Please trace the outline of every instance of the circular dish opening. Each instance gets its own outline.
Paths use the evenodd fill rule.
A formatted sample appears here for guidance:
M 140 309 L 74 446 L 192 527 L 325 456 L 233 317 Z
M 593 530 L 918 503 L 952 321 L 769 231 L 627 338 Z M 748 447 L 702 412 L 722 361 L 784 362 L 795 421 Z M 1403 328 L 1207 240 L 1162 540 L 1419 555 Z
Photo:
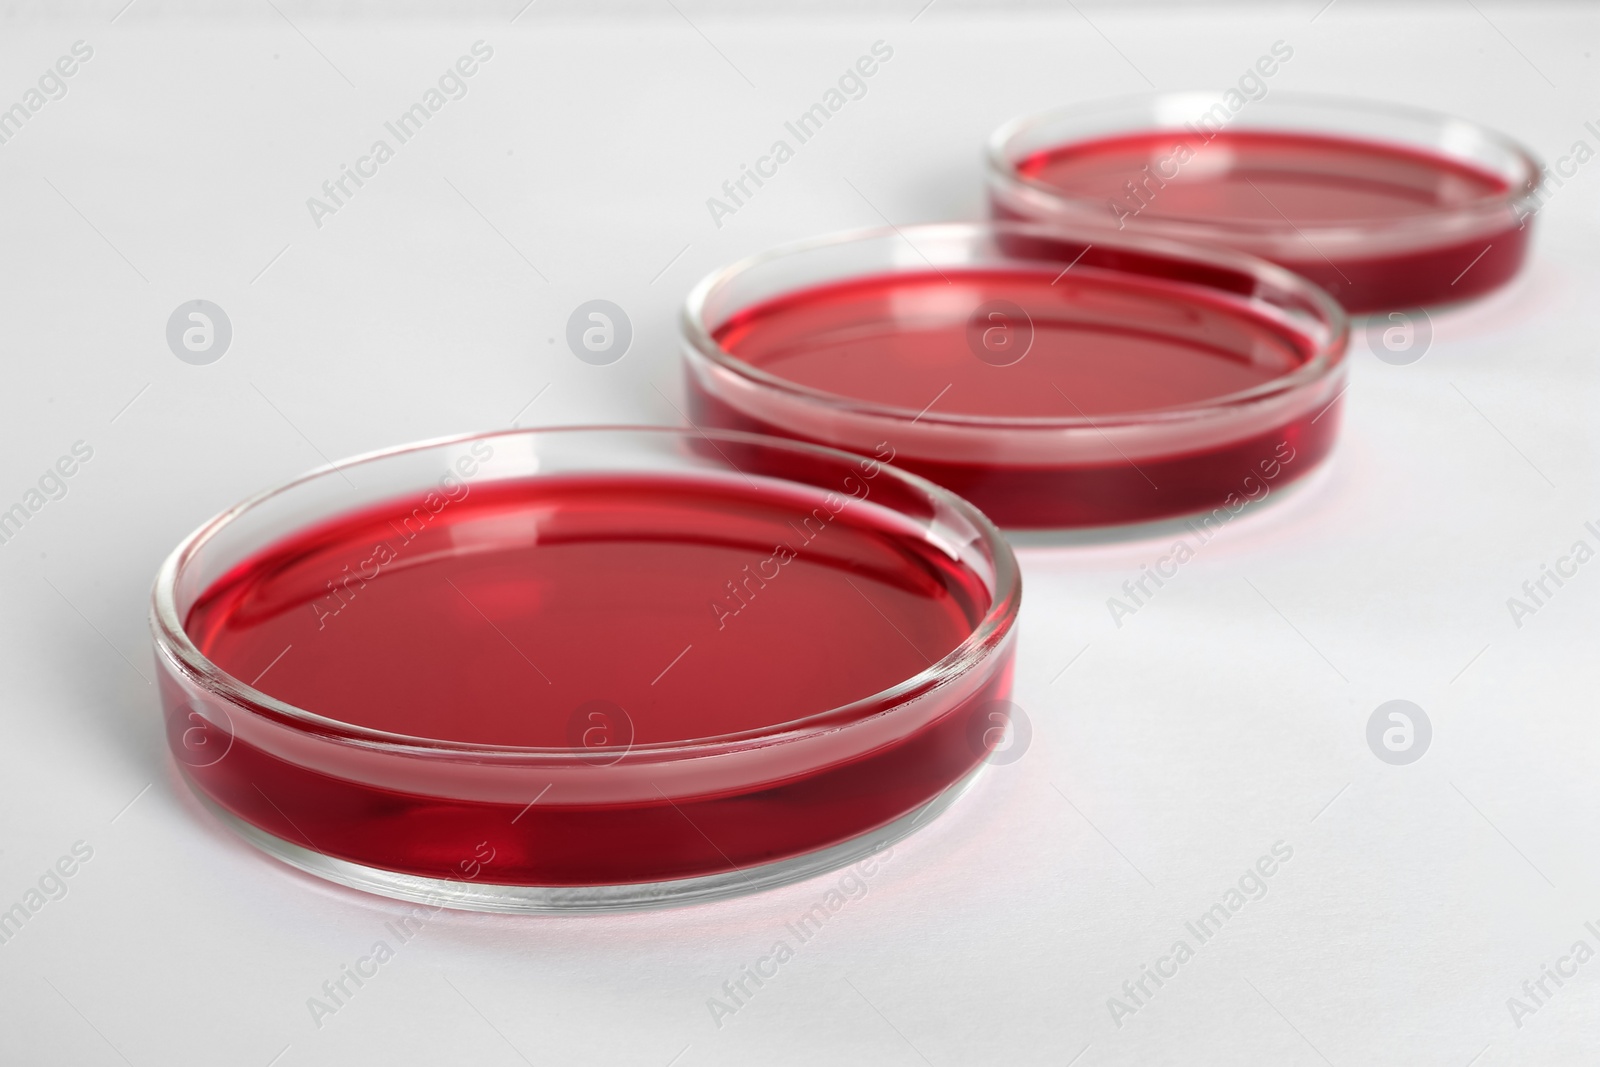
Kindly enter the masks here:
M 1157 239 L 979 222 L 861 231 L 797 243 L 743 261 L 707 277 L 690 295 L 684 319 L 689 387 L 696 420 L 727 428 L 776 433 L 886 458 L 964 495 L 1003 526 L 1058 527 L 1129 523 L 1196 513 L 1260 497 L 1264 483 L 1285 484 L 1315 468 L 1334 442 L 1344 371 L 1346 317 L 1327 294 L 1277 266 L 1228 250 L 1194 248 Z
M 986 156 L 990 199 L 995 217 L 1158 236 L 1235 248 L 1276 262 L 1323 286 L 1353 313 L 1412 308 L 1476 297 L 1504 284 L 1518 272 L 1525 256 L 1542 175 L 1528 151 L 1506 137 L 1464 120 L 1419 109 L 1279 92 L 1254 100 L 1230 90 L 1212 93 L 1169 93 L 1057 109 L 1013 120 L 994 133 Z
M 170 747 L 190 784 L 246 838 L 315 874 L 380 892 L 466 907 L 513 910 L 628 907 L 712 897 L 800 877 L 861 857 L 946 803 L 987 757 L 994 709 L 1007 696 L 1019 583 L 1012 553 L 980 512 L 946 491 L 870 458 L 737 433 L 614 427 L 508 431 L 417 444 L 344 461 L 252 498 L 196 530 L 169 558 L 156 581 L 152 619 Z

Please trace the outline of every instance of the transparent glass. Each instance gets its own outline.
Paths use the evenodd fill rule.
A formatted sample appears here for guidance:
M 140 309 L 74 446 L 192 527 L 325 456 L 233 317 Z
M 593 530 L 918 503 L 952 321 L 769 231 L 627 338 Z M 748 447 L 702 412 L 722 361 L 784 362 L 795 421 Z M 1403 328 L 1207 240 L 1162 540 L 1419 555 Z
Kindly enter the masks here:
M 708 899 L 804 877 L 860 858 L 914 828 L 948 803 L 985 763 L 992 708 L 1008 695 L 1020 588 L 1015 558 L 992 524 L 970 504 L 915 476 L 855 455 L 752 435 L 667 428 L 601 427 L 516 430 L 444 439 L 368 454 L 317 470 L 230 508 L 195 531 L 165 561 L 155 583 L 151 618 L 162 703 L 176 765 L 203 800 L 239 833 L 277 857 L 327 879 L 392 896 L 478 910 L 539 911 L 630 908 Z M 418 498 L 436 488 L 444 475 L 469 470 L 474 488 L 576 474 L 707 479 L 754 492 L 798 486 L 840 494 L 870 478 L 872 504 L 892 511 L 988 592 L 981 618 L 954 650 L 888 689 L 781 724 L 724 735 L 610 748 L 503 746 L 411 736 L 339 721 L 274 698 L 270 672 L 258 688 L 209 661 L 184 627 L 192 606 L 220 579 L 286 537 L 362 508 Z M 467 669 L 446 660 L 439 671 Z
M 1276 265 L 1227 249 L 1189 246 L 1156 238 L 1010 223 L 951 223 L 854 231 L 798 242 L 742 260 L 703 279 L 688 296 L 682 323 L 689 395 L 697 424 L 793 437 L 864 454 L 893 455 L 894 464 L 948 487 L 1005 527 L 1056 528 L 1129 524 L 1206 512 L 1255 493 L 1265 462 L 1282 484 L 1308 474 L 1334 444 L 1346 371 L 1347 319 L 1341 308 L 1319 288 Z M 1185 404 L 1091 416 L 1061 404 L 1059 415 L 992 415 L 964 413 L 952 405 L 894 406 L 797 383 L 737 357 L 716 339 L 729 321 L 773 301 L 860 279 L 927 275 L 957 281 L 998 272 L 1155 288 L 1170 297 L 1176 320 L 1194 307 L 1218 308 L 1293 341 L 1302 358 L 1292 370 L 1254 386 Z M 1103 312 L 1113 327 L 1160 331 L 1163 324 L 1142 318 L 1120 323 L 1115 306 Z M 1272 458 L 1286 441 L 1291 460 L 1283 465 Z
M 1350 312 L 1363 313 L 1446 303 L 1481 295 L 1510 281 L 1524 262 L 1542 178 L 1540 165 L 1524 147 L 1500 134 L 1454 116 L 1390 104 L 1276 91 L 1252 101 L 1233 91 L 1163 93 L 1059 108 L 1011 120 L 992 134 L 986 153 L 987 182 L 993 215 L 1094 231 L 1133 233 L 1234 248 L 1270 260 L 1309 278 L 1333 294 Z M 1172 133 L 1174 142 L 1202 143 L 1219 133 L 1314 135 L 1388 147 L 1415 159 L 1432 157 L 1460 164 L 1498 179 L 1504 188 L 1460 203 L 1417 208 L 1401 217 L 1299 219 L 1270 210 L 1248 219 L 1129 210 L 1131 203 L 1076 195 L 1024 173 L 1021 164 L 1043 153 L 1154 131 Z M 1166 180 L 1181 180 L 1182 171 L 1168 153 L 1152 152 L 1149 161 L 1158 171 L 1139 175 L 1133 208 L 1147 199 L 1158 206 Z

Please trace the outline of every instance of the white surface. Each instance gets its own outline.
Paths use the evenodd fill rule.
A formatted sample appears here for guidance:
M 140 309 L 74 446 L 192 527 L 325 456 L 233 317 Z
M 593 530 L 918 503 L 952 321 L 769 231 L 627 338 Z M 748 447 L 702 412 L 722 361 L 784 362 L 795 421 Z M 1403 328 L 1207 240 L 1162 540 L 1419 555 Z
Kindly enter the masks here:
M 540 919 L 441 914 L 335 1016 L 314 1027 L 305 1001 L 381 937 L 402 906 L 316 883 L 258 855 L 201 814 L 170 771 L 150 677 L 145 595 L 160 558 L 198 522 L 248 493 L 330 458 L 434 435 L 505 425 L 548 383 L 521 422 L 678 421 L 677 302 L 704 271 L 777 241 L 845 227 L 979 215 L 981 138 L 1003 118 L 1050 104 L 1146 90 L 1229 83 L 1278 38 L 1296 49 L 1272 87 L 1345 92 L 1447 109 L 1511 132 L 1554 161 L 1596 121 L 1595 12 L 1487 4 L 1380 10 L 1339 3 L 1229 9 L 1072 9 L 1006 17 L 908 2 L 833 21 L 737 20 L 665 6 L 591 24 L 511 3 L 493 20 L 335 24 L 295 7 L 185 25 L 116 2 L 80 22 L 33 21 L 0 34 L 0 99 L 9 103 L 78 38 L 95 56 L 0 153 L 0 314 L 5 348 L 0 506 L 8 506 L 80 438 L 95 456 L 11 543 L 1 545 L 0 909 L 81 839 L 95 855 L 0 953 L 0 1062 L 69 1064 L 728 1063 L 1135 1064 L 1567 1064 L 1600 1046 L 1600 961 L 1591 961 L 1518 1029 L 1505 1002 L 1600 921 L 1600 746 L 1593 647 L 1600 564 L 1593 562 L 1518 630 L 1505 603 L 1599 519 L 1596 435 L 1596 163 L 1579 172 L 1541 215 L 1533 263 L 1513 290 L 1437 318 L 1434 348 L 1415 366 L 1385 366 L 1356 341 L 1346 427 L 1335 461 L 1316 481 L 1231 524 L 1139 614 L 1115 628 L 1104 603 L 1172 538 L 1023 547 L 1026 587 L 1017 695 L 1035 727 L 1032 748 L 913 840 L 745 1007 L 718 1029 L 706 1003 L 826 890 L 828 878 L 728 903 L 618 918 Z M 315 230 L 304 203 L 479 38 L 495 58 L 340 214 Z M 894 60 L 736 216 L 715 228 L 703 203 L 880 38 Z M 1295 850 L 1269 887 L 1119 1029 L 1106 1003 L 1278 840 Z M 636 340 L 617 365 L 585 366 L 561 342 L 569 311 L 596 296 L 627 308 Z M 163 342 L 170 311 L 195 296 L 218 302 L 233 319 L 233 348 L 209 368 L 180 364 Z M 1421 762 L 1392 768 L 1366 748 L 1367 716 L 1394 697 L 1424 706 L 1436 733 Z

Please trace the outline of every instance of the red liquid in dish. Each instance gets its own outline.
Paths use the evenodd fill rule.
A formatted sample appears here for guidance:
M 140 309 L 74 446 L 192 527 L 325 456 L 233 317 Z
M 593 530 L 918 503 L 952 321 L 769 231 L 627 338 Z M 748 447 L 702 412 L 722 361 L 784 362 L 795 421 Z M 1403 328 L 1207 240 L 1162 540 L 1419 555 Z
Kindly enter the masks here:
M 520 482 L 457 486 L 454 501 L 433 494 L 434 511 L 410 499 L 350 515 L 274 545 L 215 581 L 191 607 L 185 628 L 201 651 L 222 669 L 288 704 L 345 723 L 419 737 L 492 745 L 586 749 L 599 773 L 650 778 L 647 798 L 630 803 L 577 803 L 534 773 L 516 803 L 486 803 L 364 784 L 357 753 L 346 778 L 321 755 L 319 771 L 271 755 L 239 738 L 214 740 L 227 754 L 213 763 L 179 757 L 202 790 L 235 814 L 277 836 L 336 857 L 407 873 L 459 879 L 463 861 L 493 853 L 477 880 L 500 884 L 591 885 L 654 881 L 727 871 L 814 850 L 881 826 L 925 803 L 980 762 L 955 706 L 928 728 L 868 757 L 825 767 L 778 767 L 762 789 L 708 794 L 656 767 L 633 772 L 615 762 L 626 748 L 773 727 L 866 698 L 917 674 L 969 637 L 991 597 L 978 575 L 927 542 L 908 520 L 874 504 L 768 482 L 632 476 L 554 476 Z M 983 701 L 1005 695 L 1008 665 L 982 690 Z M 175 750 L 188 723 L 176 718 Z
M 1299 250 L 1272 255 L 1247 243 L 1250 224 L 1291 225 L 1306 231 L 1318 226 L 1401 228 L 1425 217 L 1504 198 L 1510 187 L 1500 176 L 1443 156 L 1357 139 L 1269 132 L 1225 131 L 1206 137 L 1171 129 L 1074 144 L 1036 153 L 1017 164 L 1019 175 L 1073 197 L 1101 203 L 1125 223 L 1183 219 L 1241 226 L 1240 248 L 1260 254 L 1316 282 L 1353 312 L 1421 306 L 1469 298 L 1504 284 L 1517 272 L 1526 252 L 1527 231 L 1508 212 L 1506 225 L 1492 232 L 1479 231 L 1410 251 L 1372 254 L 1317 247 L 1309 236 L 1298 239 Z
M 1118 417 L 1202 403 L 1268 383 L 1301 367 L 1312 355 L 1308 338 L 1222 294 L 1212 297 L 1178 279 L 1143 278 L 1078 266 L 1067 273 L 1003 270 L 889 274 L 801 291 L 743 310 L 714 333 L 721 348 L 748 364 L 798 385 L 905 410 L 976 416 L 1085 417 L 1110 426 Z M 1044 464 L 931 458 L 903 441 L 890 440 L 895 463 L 965 496 L 1002 526 L 1051 527 L 1128 523 L 1200 511 L 1247 493 L 1265 474 L 1280 485 L 1311 471 L 1331 447 L 1338 421 L 1333 409 L 1305 411 L 1249 430 L 1219 444 L 1133 458 L 1123 449 L 1103 461 Z M 1019 361 L 1000 367 L 975 356 L 969 322 L 976 308 L 1000 299 L 1024 309 L 1031 323 L 1031 344 Z M 710 394 L 691 376 L 691 393 L 699 419 L 728 428 L 796 436 L 840 447 L 820 406 L 812 422 L 768 420 Z

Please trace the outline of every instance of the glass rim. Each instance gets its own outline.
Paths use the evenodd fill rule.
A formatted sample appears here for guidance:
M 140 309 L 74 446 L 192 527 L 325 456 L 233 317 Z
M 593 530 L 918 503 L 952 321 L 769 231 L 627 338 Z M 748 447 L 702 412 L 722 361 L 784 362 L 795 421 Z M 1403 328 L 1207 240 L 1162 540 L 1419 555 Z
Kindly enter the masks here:
M 514 428 L 443 436 L 370 451 L 322 465 L 256 493 L 210 518 L 185 537 L 162 562 L 152 588 L 150 623 L 158 655 L 166 655 L 205 692 L 235 709 L 259 715 L 317 737 L 401 755 L 589 766 L 598 772 L 592 752 L 569 747 L 498 745 L 422 737 L 358 725 L 295 706 L 253 687 L 211 661 L 191 639 L 177 610 L 177 586 L 184 570 L 199 550 L 236 519 L 256 507 L 314 481 L 397 456 L 499 437 L 578 434 L 651 434 L 766 447 L 856 465 L 869 459 L 846 451 L 785 438 L 736 431 L 642 424 L 581 425 Z M 882 473 L 956 511 L 975 528 L 994 569 L 994 587 L 983 615 L 957 647 L 907 679 L 848 703 L 780 723 L 701 738 L 629 745 L 618 757 L 615 765 L 701 757 L 797 740 L 888 714 L 989 660 L 1013 631 L 1020 605 L 1020 569 L 1010 545 L 987 516 L 965 499 L 913 473 L 875 459 Z
M 1091 227 L 1008 221 L 978 221 L 866 227 L 791 241 L 745 257 L 706 275 L 692 288 L 683 305 L 680 322 L 689 353 L 763 389 L 853 415 L 966 429 L 1065 431 L 1184 422 L 1283 396 L 1329 377 L 1344 366 L 1350 319 L 1340 304 L 1314 283 L 1268 260 L 1227 247 L 1195 244 L 1154 235 L 1117 233 L 1113 237 Z M 1177 405 L 1101 415 L 1013 416 L 913 410 L 801 384 L 763 370 L 731 354 L 716 341 L 705 321 L 707 304 L 717 291 L 747 273 L 790 257 L 823 249 L 897 238 L 921 253 L 913 236 L 960 238 L 974 244 L 1003 235 L 1079 244 L 1111 251 L 1127 251 L 1232 271 L 1254 279 L 1256 291 L 1231 294 L 1249 303 L 1263 302 L 1260 289 L 1275 287 L 1312 308 L 1328 334 L 1305 361 L 1289 372 L 1242 390 Z M 877 273 L 902 273 L 923 268 L 911 264 L 876 268 Z M 872 268 L 838 274 L 831 282 L 872 273 Z M 992 264 L 1029 262 L 996 254 Z
M 1490 127 L 1450 113 L 1410 105 L 1343 95 L 1283 90 L 1250 102 L 1253 109 L 1293 106 L 1379 121 L 1399 118 L 1435 127 L 1464 128 L 1505 153 L 1516 164 L 1519 174 L 1507 180 L 1508 189 L 1457 206 L 1426 209 L 1404 220 L 1358 218 L 1297 225 L 1285 219 L 1221 220 L 1204 216 L 1170 216 L 1132 221 L 1128 224 L 1152 233 L 1166 233 L 1189 241 L 1234 236 L 1331 238 L 1366 233 L 1417 238 L 1461 221 L 1518 210 L 1537 200 L 1544 184 L 1543 168 L 1536 156 L 1517 140 Z M 1073 209 L 1089 204 L 1086 198 L 1067 194 L 1053 185 L 1021 175 L 1011 148 L 1016 140 L 1053 123 L 1092 117 L 1102 112 L 1163 102 L 1218 102 L 1229 89 L 1146 92 L 1058 106 L 1017 116 L 997 127 L 984 146 L 985 168 L 990 185 L 1045 206 Z M 1060 146 L 1117 135 L 1111 134 L 1062 137 Z M 1283 126 L 1284 131 L 1318 133 L 1316 126 L 1297 127 Z M 1124 131 L 1131 134 L 1169 127 L 1153 125 Z M 1439 150 L 1439 154 L 1456 160 L 1458 156 Z

